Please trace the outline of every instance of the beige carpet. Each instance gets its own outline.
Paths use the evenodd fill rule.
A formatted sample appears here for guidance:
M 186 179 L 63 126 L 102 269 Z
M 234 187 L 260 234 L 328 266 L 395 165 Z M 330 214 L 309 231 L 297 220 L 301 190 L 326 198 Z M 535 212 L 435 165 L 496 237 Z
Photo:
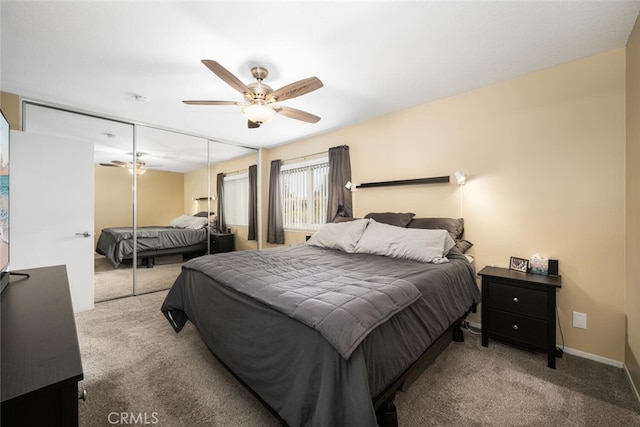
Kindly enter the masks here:
M 95 254 L 94 301 L 99 302 L 133 294 L 133 269 L 130 261 L 121 264 L 116 268 L 112 267 L 104 256 Z M 156 263 L 153 268 L 147 268 L 143 265 L 138 266 L 136 273 L 136 295 L 170 288 L 178 275 L 184 262 L 181 255 L 156 257 Z
M 79 404 L 81 427 L 106 426 L 120 413 L 147 415 L 147 421 L 159 426 L 278 426 L 279 422 L 215 360 L 190 322 L 179 335 L 175 333 L 159 310 L 167 291 L 100 303 L 91 311 L 79 313 L 76 317 L 85 377 L 79 385 L 88 391 L 88 400 Z M 558 370 L 546 368 L 546 356 L 533 354 L 493 342 L 487 348 L 481 347 L 479 336 L 465 331 L 465 343 L 452 343 L 427 371 L 404 393 L 399 393 L 396 399 L 400 426 L 640 426 L 640 407 L 633 394 L 623 370 L 566 354 L 557 361 Z

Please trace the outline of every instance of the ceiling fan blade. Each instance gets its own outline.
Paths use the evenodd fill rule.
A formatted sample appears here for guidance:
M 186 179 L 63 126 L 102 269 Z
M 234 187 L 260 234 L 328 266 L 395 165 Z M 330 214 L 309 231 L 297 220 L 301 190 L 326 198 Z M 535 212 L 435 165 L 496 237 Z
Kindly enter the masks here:
M 128 167 L 130 164 L 130 162 L 126 162 L 117 160 L 114 160 L 111 162 L 117 166 L 122 167 Z
M 279 102 L 296 97 L 306 94 L 323 87 L 323 83 L 316 77 L 310 77 L 287 85 L 271 93 L 267 98 L 267 102 Z
M 241 81 L 230 72 L 222 66 L 217 62 L 212 60 L 206 60 L 206 59 L 201 62 L 221 79 L 238 91 L 244 95 L 249 93 L 250 95 L 251 90 Z
M 122 167 L 122 166 L 111 163 L 100 163 L 98 164 L 102 166 L 113 167 Z
M 304 111 L 297 109 L 283 106 L 273 107 L 276 112 L 282 115 L 290 118 L 307 122 L 312 123 L 317 123 L 320 119 L 320 117 Z
M 190 105 L 242 105 L 244 104 L 239 102 L 233 101 L 224 101 L 204 100 L 184 100 L 183 103 Z
M 248 128 L 250 129 L 259 128 L 260 126 L 260 124 L 252 121 L 250 120 L 248 120 Z

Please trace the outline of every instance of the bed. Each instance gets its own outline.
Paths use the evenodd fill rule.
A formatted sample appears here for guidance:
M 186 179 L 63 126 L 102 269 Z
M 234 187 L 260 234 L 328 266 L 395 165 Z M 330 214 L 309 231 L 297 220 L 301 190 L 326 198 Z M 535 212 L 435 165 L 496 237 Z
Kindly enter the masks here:
M 333 229 L 329 235 L 318 232 L 306 244 L 256 251 L 245 251 L 203 256 L 187 262 L 160 308 L 175 331 L 179 332 L 188 320 L 193 323 L 214 355 L 269 408 L 289 426 L 390 425 L 397 423 L 392 404 L 394 393 L 405 388 L 451 340 L 451 333 L 480 300 L 474 267 L 449 238 L 437 233 L 449 248 L 438 256 L 430 252 L 430 262 L 376 253 L 375 245 L 393 246 L 380 235 L 397 242 L 405 238 L 396 236 L 401 231 L 414 237 L 418 232 L 365 219 L 354 221 Z M 373 250 L 362 242 L 374 243 Z
M 149 268 L 154 267 L 155 257 L 180 254 L 184 255 L 189 254 L 201 255 L 206 253 L 208 246 L 208 239 L 207 218 L 196 216 L 183 215 L 171 221 L 168 226 L 153 226 L 137 227 L 136 239 L 137 247 L 137 257 Z M 113 227 L 102 229 L 96 245 L 96 253 L 105 256 L 111 265 L 116 268 L 125 260 L 131 260 L 134 254 L 133 233 L 133 227 Z

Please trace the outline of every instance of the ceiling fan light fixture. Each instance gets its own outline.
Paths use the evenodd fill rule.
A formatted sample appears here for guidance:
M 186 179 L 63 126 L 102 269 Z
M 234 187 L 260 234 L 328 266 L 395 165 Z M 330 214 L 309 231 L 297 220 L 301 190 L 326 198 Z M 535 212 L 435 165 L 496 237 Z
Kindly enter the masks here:
M 252 76 L 258 81 L 246 85 L 230 72 L 217 62 L 204 58 L 201 62 L 211 71 L 230 86 L 242 94 L 247 103 L 242 109 L 243 114 L 248 118 L 248 129 L 258 128 L 262 124 L 268 123 L 276 112 L 286 117 L 311 123 L 318 123 L 320 117 L 297 109 L 274 104 L 312 92 L 324 86 L 317 77 L 311 77 L 289 84 L 274 91 L 271 87 L 262 81 L 268 76 L 268 69 L 261 67 L 252 67 Z M 184 100 L 183 103 L 190 105 L 242 105 L 241 103 L 232 101 L 206 100 Z
M 144 169 L 140 167 L 136 167 L 135 170 L 135 174 L 137 175 L 141 175 L 145 173 L 147 169 Z M 134 171 L 134 168 L 130 167 L 127 168 L 130 174 L 133 175 Z
M 242 108 L 242 113 L 251 121 L 258 124 L 263 124 L 267 123 L 271 120 L 275 113 L 273 109 L 267 106 L 262 103 L 255 103 L 246 106 Z

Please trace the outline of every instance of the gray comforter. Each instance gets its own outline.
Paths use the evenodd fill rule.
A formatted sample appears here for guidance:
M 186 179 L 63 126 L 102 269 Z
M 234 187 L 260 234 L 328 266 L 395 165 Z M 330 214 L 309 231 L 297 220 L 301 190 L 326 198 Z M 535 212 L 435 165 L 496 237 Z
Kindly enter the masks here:
M 450 263 L 436 265 L 364 254 L 348 254 L 337 251 L 301 245 L 267 250 L 229 253 L 201 257 L 186 264 L 164 301 L 162 311 L 177 332 L 189 320 L 194 323 L 212 352 L 249 386 L 291 426 L 374 426 L 376 422 L 372 399 L 401 374 L 454 322 L 466 313 L 471 305 L 480 301 L 480 293 L 476 284 L 474 267 L 455 249 L 449 255 Z M 241 271 L 249 259 L 253 270 L 264 274 L 259 282 L 277 283 L 279 279 L 267 272 L 275 265 L 289 265 L 295 271 L 297 265 L 304 271 L 316 271 L 346 279 L 352 272 L 358 280 L 380 276 L 401 283 L 408 282 L 419 291 L 419 298 L 402 309 L 392 309 L 394 313 L 372 328 L 345 358 L 319 330 L 286 311 L 272 306 L 268 299 L 257 299 L 247 294 L 255 293 L 244 279 L 254 276 Z M 343 322 L 341 329 L 350 330 L 359 327 Z M 211 277 L 207 270 L 229 272 Z
M 232 263 L 211 262 L 211 258 L 204 257 L 188 262 L 185 267 L 202 273 L 219 283 L 242 294 L 255 299 L 316 330 L 346 359 L 367 335 L 377 326 L 418 299 L 421 294 L 413 284 L 403 279 L 386 276 L 380 273 L 374 275 L 325 265 L 319 265 L 282 255 L 278 251 L 244 252 L 234 254 Z
M 187 229 L 168 227 L 149 226 L 147 227 L 137 227 L 137 243 L 138 253 L 153 250 L 159 250 L 192 246 L 207 241 L 208 232 L 206 228 L 196 229 Z M 105 256 L 113 267 L 120 265 L 124 259 L 131 258 L 134 251 L 133 238 L 133 227 L 113 227 L 103 229 L 96 245 L 96 252 Z

